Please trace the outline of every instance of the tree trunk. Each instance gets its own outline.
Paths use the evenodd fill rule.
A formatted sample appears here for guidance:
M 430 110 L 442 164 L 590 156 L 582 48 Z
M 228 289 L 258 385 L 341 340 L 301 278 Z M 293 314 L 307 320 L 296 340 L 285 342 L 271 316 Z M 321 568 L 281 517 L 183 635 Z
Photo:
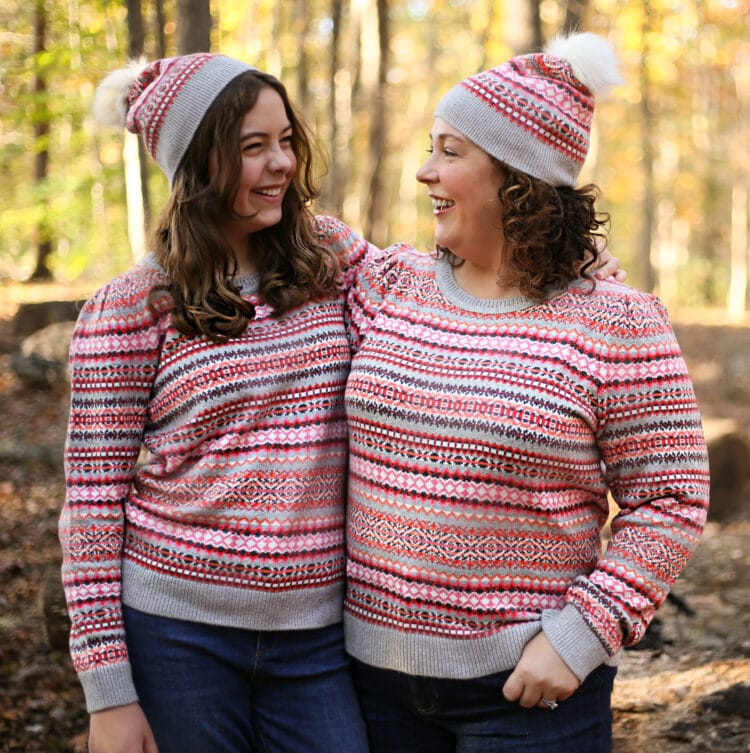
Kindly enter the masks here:
M 177 11 L 178 53 L 182 55 L 197 52 L 210 51 L 211 45 L 211 33 L 212 23 L 210 11 L 210 4 L 208 0 L 177 0 Z
M 657 281 L 651 258 L 651 251 L 655 214 L 656 193 L 654 175 L 654 159 L 655 151 L 654 140 L 656 136 L 656 120 L 653 114 L 650 92 L 649 73 L 650 50 L 649 45 L 651 10 L 649 1 L 647 0 L 644 8 L 642 36 L 643 42 L 640 70 L 642 145 L 643 161 L 643 186 L 641 215 L 642 219 L 639 256 L 640 264 L 640 287 L 649 292 L 655 289 Z
M 345 69 L 339 70 L 341 63 L 341 28 L 343 11 L 342 0 L 332 0 L 331 5 L 332 32 L 330 56 L 329 79 L 330 92 L 328 117 L 330 130 L 331 158 L 327 193 L 327 202 L 331 212 L 338 217 L 343 216 L 343 206 L 349 174 L 349 163 L 348 152 L 351 129 L 351 90 L 350 77 Z
M 33 116 L 34 144 L 35 155 L 34 164 L 34 182 L 39 187 L 48 178 L 50 118 L 47 106 L 47 85 L 45 73 L 41 66 L 41 55 L 46 49 L 46 12 L 44 0 L 37 0 L 35 5 L 34 28 L 34 51 L 35 67 L 34 84 L 35 100 Z M 47 263 L 53 248 L 51 227 L 46 219 L 41 219 L 36 227 L 36 258 L 35 267 L 30 277 L 30 281 L 48 280 L 53 278 Z M 43 198 L 43 204 L 48 203 Z M 45 210 L 44 216 L 49 215 Z
M 135 222 L 129 222 L 131 247 L 134 258 L 139 259 L 145 249 L 145 239 L 146 229 L 150 221 L 150 200 L 148 183 L 149 171 L 149 159 L 143 141 L 138 138 L 137 145 L 138 172 L 140 185 L 131 197 L 129 191 L 128 199 L 138 202 L 138 194 L 140 194 L 140 207 L 133 207 L 133 214 L 137 216 L 142 223 L 140 230 Z M 136 59 L 144 55 L 145 45 L 145 38 L 141 0 L 126 0 L 129 38 L 129 55 L 130 59 Z M 131 207 L 129 206 L 127 215 L 131 216 Z
M 513 55 L 525 54 L 535 49 L 536 30 L 539 22 L 539 0 L 528 0 L 519 4 L 514 3 L 512 9 L 505 13 L 505 21 L 503 33 L 503 38 L 511 48 Z M 498 64 L 491 60 L 492 65 Z
M 292 23 L 294 34 L 298 41 L 297 76 L 297 105 L 302 113 L 307 114 L 309 101 L 308 80 L 307 40 L 309 23 L 308 4 L 307 0 L 295 0 L 294 16 Z
M 495 0 L 489 0 L 487 8 L 487 22 L 481 35 L 481 40 L 482 58 L 477 70 L 483 71 L 490 67 L 498 64 L 495 60 L 488 60 L 488 44 L 492 34 L 494 33 L 497 22 L 497 5 Z
M 562 33 L 566 35 L 579 32 L 583 30 L 583 24 L 584 18 L 588 10 L 588 0 L 568 0 L 566 4 L 566 13 L 563 25 Z
M 730 320 L 734 322 L 743 322 L 747 311 L 748 273 L 748 266 L 750 247 L 748 240 L 749 200 L 747 187 L 750 180 L 750 159 L 747 154 L 750 147 L 750 127 L 747 122 L 750 114 L 750 68 L 738 65 L 735 74 L 735 85 L 738 103 L 737 129 L 735 143 L 739 148 L 735 152 L 732 197 L 730 255 L 730 281 L 727 299 L 727 307 Z
M 540 6 L 540 0 L 529 0 L 530 6 L 530 15 L 532 36 L 531 43 L 531 51 L 542 51 L 545 42 L 542 29 Z
M 155 21 L 156 57 L 160 59 L 166 57 L 166 48 L 165 31 L 166 19 L 163 0 L 155 0 L 154 4 L 155 16 Z
M 143 54 L 144 50 L 144 32 L 141 2 L 140 0 L 126 0 L 128 35 L 128 54 L 131 59 L 137 58 Z
M 387 131 L 386 102 L 387 72 L 389 65 L 389 38 L 388 5 L 387 0 L 377 0 L 378 34 L 378 75 L 372 99 L 372 117 L 370 131 L 370 177 L 368 193 L 368 209 L 364 232 L 365 237 L 377 245 L 385 245 L 387 237 L 387 203 L 384 187 L 385 159 L 387 152 Z

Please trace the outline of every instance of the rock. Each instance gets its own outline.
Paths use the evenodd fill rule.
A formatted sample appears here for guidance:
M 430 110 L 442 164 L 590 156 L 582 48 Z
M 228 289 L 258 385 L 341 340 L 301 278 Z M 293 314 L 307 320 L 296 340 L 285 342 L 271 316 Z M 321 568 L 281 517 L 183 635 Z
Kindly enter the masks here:
M 30 386 L 45 389 L 68 383 L 68 354 L 75 321 L 64 321 L 49 325 L 31 334 L 22 341 L 20 348 L 11 355 L 11 366 L 18 377 Z
M 723 522 L 737 518 L 743 513 L 750 512 L 750 448 L 744 437 L 738 432 L 730 432 L 708 440 L 708 451 L 711 477 L 709 519 Z
M 745 715 L 750 705 L 750 683 L 745 682 L 743 683 L 737 683 L 729 687 L 717 691 L 701 699 L 700 705 L 702 709 L 717 711 L 727 714 L 732 714 Z
M 41 602 L 41 607 L 48 644 L 52 650 L 64 652 L 68 650 L 70 626 L 70 622 L 61 579 L 60 567 L 55 567 L 47 570 L 43 575 L 40 594 Z
M 42 301 L 44 302 L 24 303 L 20 304 L 13 319 L 13 329 L 17 336 L 25 337 L 54 323 L 65 321 L 75 321 L 84 301 Z

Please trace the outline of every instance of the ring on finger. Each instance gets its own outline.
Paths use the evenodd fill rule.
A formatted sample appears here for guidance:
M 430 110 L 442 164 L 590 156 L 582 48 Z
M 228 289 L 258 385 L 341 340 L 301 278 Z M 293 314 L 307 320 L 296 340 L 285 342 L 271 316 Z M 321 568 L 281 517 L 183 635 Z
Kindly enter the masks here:
M 549 710 L 553 710 L 557 709 L 559 705 L 556 701 L 542 698 L 540 702 Z

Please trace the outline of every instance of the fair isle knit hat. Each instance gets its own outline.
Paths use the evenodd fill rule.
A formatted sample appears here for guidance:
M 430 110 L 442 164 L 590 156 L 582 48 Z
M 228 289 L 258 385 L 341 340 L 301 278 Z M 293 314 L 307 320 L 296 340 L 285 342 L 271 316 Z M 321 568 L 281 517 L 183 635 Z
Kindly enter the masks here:
M 435 111 L 435 116 L 445 120 L 492 156 L 511 167 L 556 186 L 574 186 L 588 152 L 594 107 L 594 97 L 621 83 L 615 54 L 608 42 L 590 32 L 555 39 L 544 52 L 518 56 L 503 64 L 463 80 L 442 98 Z
M 197 53 L 149 62 L 142 60 L 134 61 L 127 67 L 112 72 L 99 85 L 95 94 L 93 109 L 96 120 L 103 125 L 117 125 L 142 136 L 146 148 L 167 176 L 171 185 L 177 170 L 203 117 L 224 88 L 235 78 L 246 71 L 258 70 L 248 64 L 224 55 L 209 53 Z

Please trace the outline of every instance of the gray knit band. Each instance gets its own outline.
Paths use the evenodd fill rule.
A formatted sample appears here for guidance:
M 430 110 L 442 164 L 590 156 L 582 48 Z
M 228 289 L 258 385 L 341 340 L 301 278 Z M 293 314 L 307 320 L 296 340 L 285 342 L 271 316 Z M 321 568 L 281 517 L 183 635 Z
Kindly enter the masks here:
M 502 114 L 478 104 L 475 96 L 461 86 L 456 86 L 447 93 L 438 104 L 434 115 L 448 122 L 489 154 L 510 167 L 554 185 L 573 185 L 580 170 L 580 163 L 550 145 L 549 140 L 555 138 L 553 134 L 546 134 L 547 139 L 540 138 L 540 129 L 530 128 L 523 112 L 510 110 Z

